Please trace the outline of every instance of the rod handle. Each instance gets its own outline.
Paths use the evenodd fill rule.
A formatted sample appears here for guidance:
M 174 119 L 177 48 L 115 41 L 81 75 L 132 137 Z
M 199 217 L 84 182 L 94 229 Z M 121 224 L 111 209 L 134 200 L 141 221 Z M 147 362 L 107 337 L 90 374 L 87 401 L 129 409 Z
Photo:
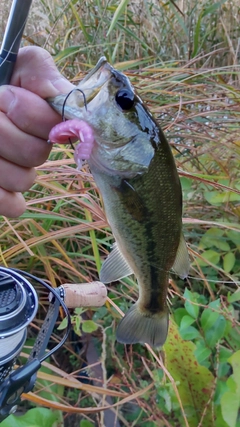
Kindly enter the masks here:
M 68 308 L 87 307 L 99 307 L 103 306 L 106 301 L 107 297 L 107 290 L 105 285 L 102 282 L 96 281 L 95 282 L 76 284 L 63 284 L 62 286 L 64 289 L 64 302 Z

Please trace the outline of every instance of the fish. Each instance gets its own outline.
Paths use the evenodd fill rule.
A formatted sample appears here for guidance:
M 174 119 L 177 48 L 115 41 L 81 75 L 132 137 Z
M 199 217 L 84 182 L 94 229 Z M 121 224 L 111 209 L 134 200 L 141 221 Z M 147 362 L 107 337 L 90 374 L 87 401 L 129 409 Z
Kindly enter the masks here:
M 119 280 L 132 274 L 136 276 L 139 289 L 139 297 L 119 322 L 116 332 L 116 339 L 123 344 L 146 343 L 154 347 L 163 347 L 167 337 L 169 324 L 169 311 L 167 301 L 167 296 L 170 274 L 172 270 L 183 279 L 187 277 L 190 265 L 187 246 L 182 231 L 182 189 L 177 169 L 170 146 L 160 126 L 146 106 L 126 75 L 116 69 L 102 56 L 97 64 L 79 84 L 74 92 L 66 99 L 66 94 L 62 94 L 48 100 L 53 109 L 61 114 L 64 105 L 64 114 L 67 121 L 57 126 L 49 137 L 54 136 L 61 133 L 58 127 L 62 125 L 65 131 L 72 123 L 72 134 L 80 136 L 79 160 L 84 150 L 80 148 L 88 145 L 84 139 L 90 140 L 89 147 L 84 152 L 96 184 L 102 196 L 105 212 L 115 240 L 112 250 L 103 263 L 100 273 L 100 281 L 106 284 Z

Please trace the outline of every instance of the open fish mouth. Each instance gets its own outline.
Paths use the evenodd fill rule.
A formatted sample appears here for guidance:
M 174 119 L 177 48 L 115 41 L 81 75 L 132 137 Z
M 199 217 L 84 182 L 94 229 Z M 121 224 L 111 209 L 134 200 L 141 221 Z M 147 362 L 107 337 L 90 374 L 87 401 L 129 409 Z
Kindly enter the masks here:
M 88 105 L 98 94 L 105 84 L 106 85 L 111 78 L 113 73 L 113 68 L 107 61 L 106 57 L 102 56 L 99 60 L 95 67 L 90 71 L 72 92 L 72 93 L 64 95 L 62 94 L 53 98 L 48 98 L 47 101 L 56 111 L 67 119 L 80 118 L 81 114 L 81 110 L 80 109 L 84 108 L 85 109 Z M 63 112 L 63 106 L 65 107 Z

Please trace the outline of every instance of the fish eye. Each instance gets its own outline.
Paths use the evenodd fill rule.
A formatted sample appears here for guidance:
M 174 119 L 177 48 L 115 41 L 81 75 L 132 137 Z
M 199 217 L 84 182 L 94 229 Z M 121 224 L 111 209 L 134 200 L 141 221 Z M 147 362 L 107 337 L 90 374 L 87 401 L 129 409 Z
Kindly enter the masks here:
M 129 110 L 133 107 L 134 103 L 134 94 L 132 91 L 125 89 L 121 89 L 116 93 L 115 98 L 118 105 L 123 110 Z

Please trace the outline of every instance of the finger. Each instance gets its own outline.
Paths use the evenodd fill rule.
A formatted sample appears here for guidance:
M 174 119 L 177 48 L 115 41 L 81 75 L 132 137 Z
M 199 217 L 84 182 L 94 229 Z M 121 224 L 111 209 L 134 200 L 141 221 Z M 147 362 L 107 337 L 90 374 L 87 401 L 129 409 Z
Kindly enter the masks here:
M 6 160 L 0 157 L 0 186 L 1 188 L 10 192 L 23 192 L 28 190 L 33 184 L 35 179 L 36 173 L 34 168 L 27 168 L 21 167 Z
M 5 113 L 12 123 L 25 133 L 39 137 L 39 138 L 47 140 L 48 134 L 52 127 L 61 120 L 59 115 L 47 104 L 47 102 L 35 94 L 24 89 L 12 86 L 2 86 L 0 89 L 0 107 L 2 112 Z
M 20 49 L 14 73 L 11 82 L 11 84 L 24 88 L 38 95 L 43 98 L 53 97 L 61 93 L 67 93 L 75 87 L 63 77 L 59 72 L 50 54 L 45 50 L 39 47 L 33 46 L 28 46 Z
M 4 113 L 0 113 L 1 131 L 0 156 L 11 162 L 19 165 L 25 167 L 34 167 L 39 165 L 43 163 L 47 158 L 51 150 L 51 146 L 46 141 L 36 137 L 27 134 L 17 128 L 9 119 Z
M 26 209 L 26 204 L 23 195 L 20 193 L 15 193 L 9 192 L 1 188 L 0 189 L 0 215 L 6 216 L 9 217 L 14 217 L 12 218 L 18 217 L 23 214 Z

